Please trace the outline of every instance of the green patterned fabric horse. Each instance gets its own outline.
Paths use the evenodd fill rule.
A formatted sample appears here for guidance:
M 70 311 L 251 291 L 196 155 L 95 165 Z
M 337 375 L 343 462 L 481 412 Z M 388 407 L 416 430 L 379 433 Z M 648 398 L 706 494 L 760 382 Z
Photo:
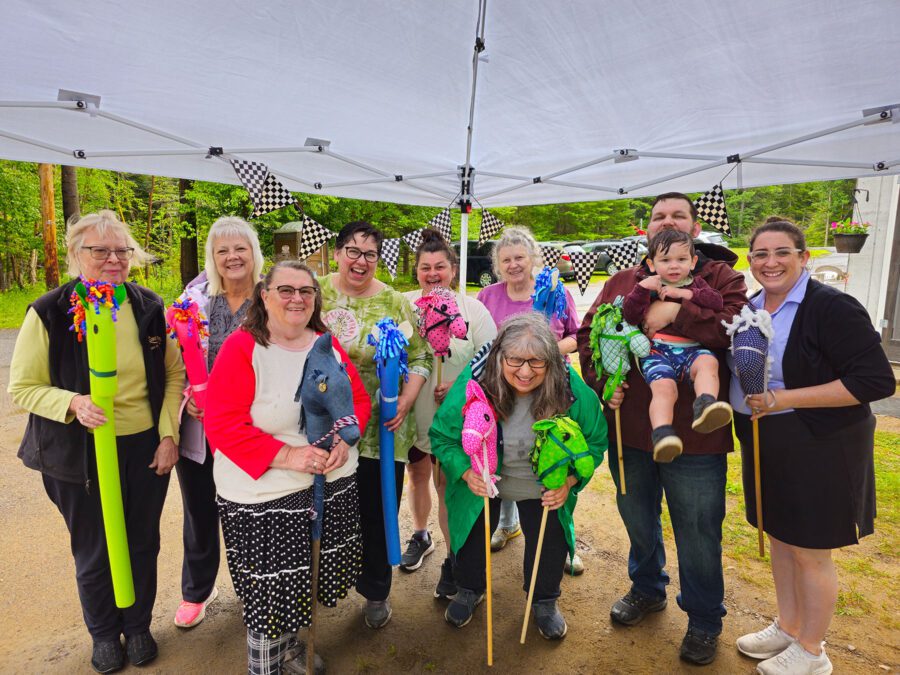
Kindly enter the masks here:
M 536 422 L 533 426 L 535 434 L 535 445 L 531 454 L 532 467 L 540 482 L 548 489 L 557 489 L 563 486 L 570 470 L 580 478 L 590 478 L 596 468 L 580 426 L 572 418 L 562 415 Z
M 593 354 L 592 359 L 598 376 L 604 373 L 609 376 L 603 391 L 602 399 L 607 402 L 624 380 L 631 368 L 629 354 L 633 353 L 638 358 L 646 357 L 650 352 L 651 344 L 648 338 L 636 327 L 625 321 L 622 314 L 623 296 L 617 296 L 613 303 L 604 303 L 599 306 L 592 320 L 589 340 Z

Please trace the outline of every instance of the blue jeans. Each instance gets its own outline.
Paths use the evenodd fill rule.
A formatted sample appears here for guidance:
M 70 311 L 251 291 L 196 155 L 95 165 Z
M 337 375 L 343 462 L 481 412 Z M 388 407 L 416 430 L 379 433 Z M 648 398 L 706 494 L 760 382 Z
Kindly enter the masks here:
M 725 513 L 725 487 L 728 455 L 681 455 L 668 465 L 654 462 L 651 453 L 624 446 L 626 496 L 619 492 L 619 466 L 611 449 L 609 465 L 616 486 L 617 507 L 628 532 L 630 543 L 628 570 L 633 590 L 655 599 L 664 598 L 669 578 L 664 568 L 666 559 L 660 519 L 662 495 L 664 491 L 674 532 L 679 568 L 681 592 L 677 597 L 678 606 L 688 614 L 690 626 L 717 636 L 722 630 L 724 587 L 721 553 L 722 524 Z

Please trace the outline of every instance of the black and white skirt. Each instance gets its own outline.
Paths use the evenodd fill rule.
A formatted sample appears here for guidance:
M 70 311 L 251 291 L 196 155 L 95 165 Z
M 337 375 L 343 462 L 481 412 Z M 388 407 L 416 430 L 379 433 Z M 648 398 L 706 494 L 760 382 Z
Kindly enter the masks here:
M 243 620 L 247 627 L 272 639 L 310 625 L 311 618 L 311 514 L 313 487 L 272 501 L 255 504 L 240 504 L 217 497 L 226 549 L 228 566 L 236 592 L 243 602 Z M 362 569 L 362 545 L 356 477 L 354 475 L 326 483 L 317 595 L 320 603 L 333 608 L 354 585 Z

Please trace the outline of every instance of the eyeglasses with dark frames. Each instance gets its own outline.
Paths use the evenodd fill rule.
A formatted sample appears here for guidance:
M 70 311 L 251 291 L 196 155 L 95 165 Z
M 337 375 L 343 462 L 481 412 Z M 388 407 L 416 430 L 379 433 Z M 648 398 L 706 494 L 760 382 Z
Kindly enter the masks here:
M 285 300 L 291 300 L 297 293 L 304 301 L 310 301 L 314 300 L 318 292 L 316 288 L 312 286 L 295 287 L 288 285 L 280 285 L 276 287 L 271 287 L 267 290 L 274 290 L 278 293 L 279 297 Z
M 110 254 L 114 253 L 119 260 L 130 260 L 134 253 L 135 249 L 131 247 L 113 249 L 101 246 L 82 246 L 81 248 L 89 251 L 92 258 L 98 261 L 104 261 L 109 258 Z
M 367 261 L 365 262 L 373 263 L 377 262 L 379 258 L 379 254 L 375 251 L 370 250 L 368 251 L 363 251 L 358 248 L 350 246 L 345 246 L 344 250 L 348 258 L 352 260 L 358 260 L 361 256 Z
M 538 371 L 546 368 L 548 362 L 544 359 L 535 358 L 527 359 L 516 357 L 503 356 L 506 364 L 512 368 L 519 368 L 527 363 L 532 370 Z

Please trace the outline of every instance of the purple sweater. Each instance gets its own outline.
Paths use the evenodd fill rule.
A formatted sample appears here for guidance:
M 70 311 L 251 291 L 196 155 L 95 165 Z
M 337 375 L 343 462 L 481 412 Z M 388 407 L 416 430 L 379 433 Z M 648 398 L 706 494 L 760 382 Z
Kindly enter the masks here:
M 531 300 L 517 301 L 510 299 L 507 291 L 505 282 L 499 282 L 483 289 L 478 293 L 477 298 L 490 312 L 498 329 L 505 320 L 511 316 L 533 311 L 533 304 Z M 578 329 L 579 325 L 574 299 L 566 288 L 566 312 L 567 316 L 564 322 L 554 318 L 550 323 L 550 327 L 558 341 L 570 336 L 574 337 Z

